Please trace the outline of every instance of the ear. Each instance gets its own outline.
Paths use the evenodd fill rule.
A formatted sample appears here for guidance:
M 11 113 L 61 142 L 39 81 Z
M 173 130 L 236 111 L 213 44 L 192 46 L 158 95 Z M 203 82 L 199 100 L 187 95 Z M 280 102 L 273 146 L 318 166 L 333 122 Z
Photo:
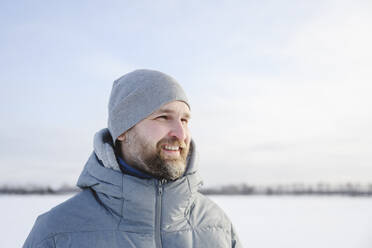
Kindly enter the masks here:
M 120 136 L 118 136 L 117 140 L 122 141 L 122 143 L 125 139 L 125 133 L 121 134 Z

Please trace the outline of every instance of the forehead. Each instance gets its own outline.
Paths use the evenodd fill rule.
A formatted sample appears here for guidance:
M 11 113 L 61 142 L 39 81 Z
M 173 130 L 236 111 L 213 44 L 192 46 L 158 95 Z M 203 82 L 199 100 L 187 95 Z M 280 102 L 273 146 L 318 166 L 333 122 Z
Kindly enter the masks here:
M 177 114 L 186 115 L 190 116 L 191 113 L 189 107 L 185 102 L 181 101 L 173 101 L 166 104 L 165 104 L 155 111 L 154 112 L 153 114 L 166 113 L 173 113 Z

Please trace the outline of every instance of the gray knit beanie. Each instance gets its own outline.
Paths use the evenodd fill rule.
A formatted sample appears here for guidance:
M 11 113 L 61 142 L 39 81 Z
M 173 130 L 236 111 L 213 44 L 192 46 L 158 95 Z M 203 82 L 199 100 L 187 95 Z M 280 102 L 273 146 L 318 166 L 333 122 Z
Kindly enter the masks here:
M 108 119 L 108 128 L 114 142 L 120 135 L 148 116 L 163 105 L 172 101 L 178 100 L 184 102 L 189 106 L 185 93 L 180 85 L 171 77 L 161 72 L 152 70 L 143 69 L 139 70 L 136 70 L 125 75 L 114 81 L 109 102 L 108 109 L 109 114 Z

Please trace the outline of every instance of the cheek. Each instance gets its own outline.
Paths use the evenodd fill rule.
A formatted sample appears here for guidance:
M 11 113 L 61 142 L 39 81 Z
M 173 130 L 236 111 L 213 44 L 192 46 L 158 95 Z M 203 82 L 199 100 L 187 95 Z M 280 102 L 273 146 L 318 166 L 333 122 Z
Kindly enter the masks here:
M 185 130 L 186 134 L 186 140 L 189 144 L 191 140 L 191 133 L 189 129 L 188 128 Z
M 186 141 L 188 146 L 190 146 L 191 141 L 191 137 L 188 137 L 190 138 L 186 140 L 188 141 Z
M 144 138 L 152 142 L 152 143 L 156 143 L 165 137 L 166 137 L 167 133 L 166 129 L 158 126 L 152 125 L 154 126 L 149 126 L 145 129 L 147 130 L 143 132 L 142 135 Z

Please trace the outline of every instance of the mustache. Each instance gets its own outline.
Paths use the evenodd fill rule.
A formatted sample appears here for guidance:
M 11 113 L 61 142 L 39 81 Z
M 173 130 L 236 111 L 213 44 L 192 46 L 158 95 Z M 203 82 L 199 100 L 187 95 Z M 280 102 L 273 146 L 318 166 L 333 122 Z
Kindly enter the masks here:
M 164 138 L 160 140 L 157 144 L 157 147 L 161 147 L 163 144 L 167 144 L 173 146 L 178 146 L 182 149 L 187 148 L 187 146 L 185 142 L 181 141 L 175 137 L 170 137 L 172 138 Z

